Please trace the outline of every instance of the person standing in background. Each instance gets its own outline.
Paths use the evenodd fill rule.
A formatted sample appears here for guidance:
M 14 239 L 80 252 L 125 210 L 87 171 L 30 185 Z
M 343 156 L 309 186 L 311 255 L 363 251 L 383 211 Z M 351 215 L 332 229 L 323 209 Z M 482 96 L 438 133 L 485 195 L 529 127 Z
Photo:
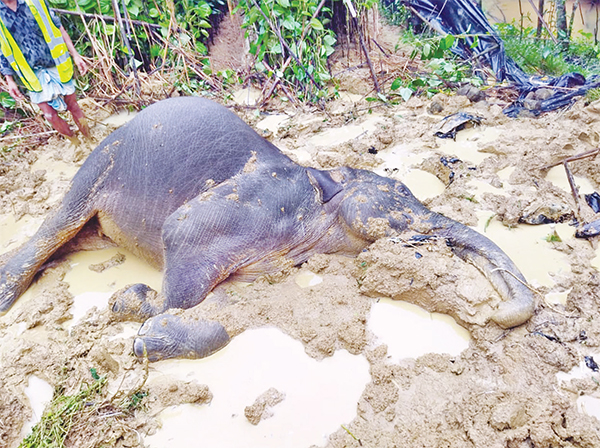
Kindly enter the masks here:
M 9 94 L 16 100 L 25 99 L 16 83 L 15 76 L 28 91 L 31 101 L 39 106 L 45 117 L 56 130 L 74 143 L 78 143 L 77 137 L 69 125 L 58 113 L 68 110 L 80 131 L 86 137 L 91 137 L 87 120 L 77 102 L 74 79 L 74 63 L 82 75 L 87 72 L 87 64 L 77 51 L 59 19 L 49 8 L 45 0 L 0 0 L 0 73 L 5 76 Z

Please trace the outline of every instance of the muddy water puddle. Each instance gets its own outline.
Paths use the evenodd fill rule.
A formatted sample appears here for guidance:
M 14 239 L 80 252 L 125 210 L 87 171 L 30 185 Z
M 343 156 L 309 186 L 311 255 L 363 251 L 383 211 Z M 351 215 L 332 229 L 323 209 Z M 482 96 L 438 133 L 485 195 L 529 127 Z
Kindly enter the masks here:
M 74 302 L 71 308 L 72 319 L 64 324 L 68 328 L 79 322 L 94 306 L 99 310 L 106 308 L 109 299 L 114 292 L 133 282 L 144 283 L 159 291 L 162 280 L 162 274 L 126 250 L 119 248 L 109 248 L 103 250 L 87 252 L 81 252 L 73 254 L 68 257 L 70 268 L 63 280 L 69 284 L 69 291 L 74 297 Z M 98 265 L 118 255 L 124 255 L 125 259 L 122 264 L 107 269 L 100 273 L 90 270 L 90 266 Z
M 14 215 L 0 215 L 0 254 L 16 248 L 28 240 L 32 236 L 33 236 L 43 221 L 43 218 L 39 217 L 33 217 L 30 215 L 24 215 L 20 220 L 16 221 Z
M 593 370 L 586 363 L 586 357 L 590 360 L 600 360 L 600 353 L 595 353 L 588 351 L 585 353 L 580 353 L 581 360 L 577 366 L 576 366 L 568 372 L 559 372 L 555 375 L 560 384 L 568 383 L 571 381 L 575 381 L 587 379 L 592 379 L 592 381 L 597 382 L 599 378 L 598 372 Z M 595 417 L 600 421 L 600 394 L 597 393 L 593 395 L 582 395 L 577 398 L 577 407 L 579 412 Z
M 371 379 L 371 366 L 363 354 L 355 355 L 339 349 L 330 357 L 318 361 L 306 355 L 303 344 L 273 326 L 244 331 L 221 351 L 203 360 L 170 360 L 150 365 L 149 385 L 172 379 L 206 384 L 214 397 L 209 404 L 184 404 L 167 407 L 157 416 L 162 426 L 152 435 L 144 437 L 144 444 L 153 448 L 175 445 L 196 446 L 202 440 L 202 446 L 292 447 L 323 446 L 329 435 L 350 423 L 357 415 L 357 404 Z M 446 315 L 431 314 L 416 306 L 384 298 L 377 300 L 364 297 L 372 303 L 367 325 L 371 347 L 387 344 L 387 363 L 398 363 L 430 353 L 444 353 L 458 357 L 470 344 L 470 334 Z M 68 257 L 69 270 L 64 278 L 75 301 L 68 311 L 74 316 L 63 325 L 68 330 L 95 314 L 93 310 L 105 310 L 111 293 L 130 283 L 142 282 L 160 290 L 162 275 L 119 247 L 75 254 Z M 567 256 L 555 249 L 548 236 L 557 233 L 564 242 L 573 238 L 573 228 L 565 224 L 508 228 L 495 219 L 491 211 L 479 208 L 477 229 L 495 242 L 510 256 L 532 285 L 549 287 L 548 301 L 564 303 L 569 290 L 560 290 L 557 279 L 571 271 Z M 477 165 L 491 155 L 479 151 L 481 143 L 493 142 L 499 135 L 497 131 L 480 127 L 459 132 L 456 140 L 439 141 L 435 150 L 397 144 L 378 153 L 382 163 L 375 171 L 400 179 L 422 200 L 433 198 L 444 192 L 445 185 L 431 174 L 415 167 L 434 154 L 442 153 Z M 42 220 L 26 215 L 16 223 L 11 215 L 0 216 L 0 253 L 14 248 L 31 236 Z M 312 136 L 311 145 L 326 147 L 370 135 L 381 125 L 381 118 L 377 116 L 351 128 L 329 129 Z M 25 390 L 34 414 L 27 428 L 34 424 L 51 395 L 51 388 L 41 376 L 29 375 Z M 19 338 L 42 341 L 47 335 L 44 328 L 26 329 L 21 322 L 5 330 L 0 343 L 0 353 L 10 349 Z M 284 398 L 269 408 L 258 425 L 250 424 L 244 411 L 272 387 Z M 467 184 L 475 200 L 480 200 L 486 192 L 506 196 L 513 167 L 497 172 L 504 185 L 500 188 L 476 178 Z M 327 285 L 327 278 L 303 269 L 292 278 L 301 289 Z M 25 309 L 42 291 L 44 284 L 37 281 L 0 322 Z M 48 169 L 50 177 L 64 183 L 74 172 L 48 158 L 47 165 L 38 165 L 35 169 Z M 578 410 L 599 417 L 600 399 L 587 395 L 577 399 Z M 257 126 L 275 133 L 286 125 L 287 115 L 277 115 L 264 120 Z M 122 339 L 130 346 L 139 324 L 125 324 L 121 334 L 110 336 L 109 340 Z M 126 255 L 123 263 L 98 272 L 90 270 L 88 266 L 101 264 L 119 254 Z M 547 178 L 561 188 L 568 188 L 563 169 L 551 169 Z M 294 151 L 309 160 L 312 153 L 307 145 Z M 577 182 L 586 193 L 589 186 L 583 178 L 576 178 Z
M 445 186 L 437 177 L 430 173 L 419 169 L 415 167 L 434 154 L 426 151 L 418 152 L 413 147 L 406 145 L 398 145 L 379 152 L 378 155 L 382 162 L 374 171 L 379 175 L 391 177 L 401 181 L 408 186 L 411 191 L 419 200 L 423 200 L 435 197 L 444 191 Z
M 436 313 L 430 313 L 415 305 L 407 303 L 384 298 L 373 304 L 368 326 L 379 341 L 385 343 L 388 347 L 388 354 L 394 363 L 406 358 L 416 358 L 428 353 L 443 353 L 457 356 L 469 346 L 470 335 L 468 331 L 456 323 L 453 318 L 447 315 Z
M 364 357 L 351 355 L 345 351 L 337 351 L 332 357 L 317 361 L 307 356 L 301 343 L 273 328 L 246 331 L 237 337 L 224 349 L 207 359 L 191 361 L 185 360 L 164 361 L 153 364 L 149 382 L 157 381 L 164 375 L 187 381 L 195 380 L 199 383 L 208 385 L 213 395 L 210 405 L 182 405 L 166 409 L 161 415 L 162 427 L 156 434 L 145 439 L 148 446 L 157 448 L 176 444 L 180 446 L 194 446 L 201 433 L 203 447 L 298 447 L 324 444 L 329 434 L 337 430 L 341 424 L 348 424 L 355 416 L 357 402 L 365 386 L 370 381 L 369 365 Z M 271 388 L 275 388 L 285 398 L 270 409 L 271 416 L 254 426 L 244 416 L 245 408 L 252 405 L 258 397 Z
M 31 375 L 28 380 L 28 384 L 24 391 L 30 405 L 32 412 L 32 417 L 30 421 L 25 424 L 20 435 L 24 438 L 41 419 L 45 408 L 50 402 L 53 396 L 54 390 L 51 385 L 44 380 L 35 375 Z
M 477 213 L 479 220 L 476 229 L 496 243 L 516 264 L 532 286 L 545 286 L 552 287 L 555 283 L 554 276 L 570 272 L 570 264 L 567 256 L 555 249 L 550 239 L 556 234 L 564 242 L 574 237 L 574 228 L 568 224 L 552 224 L 532 226 L 523 225 L 512 228 L 507 227 L 495 219 L 493 213 L 483 210 Z
M 370 378 L 369 364 L 364 356 L 351 354 L 341 349 L 331 357 L 318 361 L 306 355 L 303 345 L 275 328 L 263 328 L 244 332 L 238 336 L 223 350 L 204 360 L 170 360 L 152 364 L 149 385 L 166 377 L 207 384 L 214 397 L 209 405 L 188 404 L 169 407 L 158 416 L 163 428 L 144 440 L 147 446 L 160 447 L 172 444 L 193 445 L 201 430 L 204 446 L 299 447 L 324 444 L 328 436 L 355 417 L 357 402 Z M 69 310 L 74 317 L 63 325 L 68 330 L 82 321 L 95 308 L 100 311 L 106 308 L 110 294 L 130 282 L 144 282 L 159 290 L 162 275 L 119 247 L 91 252 L 79 252 L 68 257 L 69 270 L 64 278 L 75 301 Z M 411 305 L 381 300 L 374 304 L 369 324 L 377 339 L 375 344 L 386 343 L 390 348 L 391 361 L 416 357 L 431 351 L 457 354 L 468 346 L 468 334 L 448 317 L 431 315 Z M 286 397 L 270 411 L 271 415 L 254 427 L 245 417 L 244 410 L 269 388 L 275 388 Z M 34 416 L 27 425 L 27 431 L 39 420 L 44 405 L 51 399 L 52 389 L 46 381 L 31 375 L 25 393 L 29 397 Z M 46 334 L 43 328 L 25 331 L 21 324 L 15 324 L 1 344 L 9 350 L 13 342 L 23 337 L 38 337 L 42 343 Z M 35 283 L 9 312 L 7 316 L 24 309 L 40 292 L 44 282 Z M 323 277 L 304 270 L 295 276 L 294 281 L 301 287 L 307 288 L 323 283 Z M 88 266 L 101 264 L 120 253 L 125 255 L 125 262 L 100 272 L 91 271 Z M 132 340 L 138 324 L 125 325 L 124 333 L 116 336 Z M 407 338 L 414 342 L 406 344 Z
M 490 156 L 490 154 L 479 151 L 481 145 L 494 141 L 502 134 L 498 129 L 483 126 L 479 127 L 474 127 L 463 130 L 457 133 L 455 139 L 448 138 L 444 139 L 437 139 L 438 150 L 450 156 L 456 157 L 463 161 L 467 161 L 477 165 Z

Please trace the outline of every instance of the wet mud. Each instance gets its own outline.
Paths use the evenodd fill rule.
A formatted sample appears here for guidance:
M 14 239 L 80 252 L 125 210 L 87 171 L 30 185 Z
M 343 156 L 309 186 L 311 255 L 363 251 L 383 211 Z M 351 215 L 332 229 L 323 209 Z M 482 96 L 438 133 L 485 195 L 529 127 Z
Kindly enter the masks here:
M 417 245 L 398 239 L 381 238 L 356 258 L 318 254 L 304 264 L 248 284 L 225 283 L 188 315 L 219 320 L 233 337 L 231 344 L 212 358 L 178 363 L 179 377 L 167 361 L 146 365 L 134 357 L 131 343 L 139 325 L 115 321 L 108 308 L 110 294 L 129 283 L 146 282 L 159 289 L 161 274 L 118 248 L 63 256 L 50 263 L 23 297 L 0 320 L 0 446 L 17 447 L 29 423 L 36 418 L 26 391 L 32 376 L 41 379 L 62 396 L 77 393 L 82 382 L 93 383 L 92 371 L 107 378 L 107 387 L 95 400 L 101 404 L 72 427 L 67 446 L 162 446 L 154 440 L 168 424 L 169 412 L 216 412 L 223 392 L 210 375 L 190 376 L 196 365 L 210 370 L 248 335 L 267 329 L 290 339 L 308 362 L 323 363 L 343 355 L 365 364 L 339 373 L 338 380 L 365 372 L 355 397 L 348 389 L 351 404 L 337 423 L 314 438 L 291 438 L 279 446 L 376 447 L 600 447 L 599 374 L 590 359 L 600 360 L 600 286 L 598 241 L 574 238 L 574 218 L 582 222 L 597 218 L 583 200 L 578 211 L 562 170 L 544 167 L 600 146 L 600 103 L 577 102 L 571 109 L 535 118 L 508 119 L 494 101 L 471 103 L 466 97 L 438 95 L 431 100 L 412 98 L 406 105 L 380 106 L 347 96 L 327 105 L 325 111 L 302 112 L 290 107 L 273 111 L 271 116 L 247 113 L 244 118 L 292 158 L 309 167 L 328 168 L 344 165 L 369 169 L 403 180 L 429 208 L 473 227 L 490 237 L 511 256 L 537 293 L 537 312 L 530 322 L 509 331 L 487 322 L 500 298 L 478 270 L 452 254 L 444 241 L 425 241 Z M 0 165 L 0 261 L 29 237 L 67 189 L 69 181 L 94 145 L 75 148 L 58 139 L 19 158 L 5 158 Z M 459 351 L 450 354 L 442 349 L 397 359 L 369 324 L 374 306 L 389 299 L 415 304 L 429 312 L 449 314 L 471 335 Z M 299 379 L 292 385 L 262 384 L 243 398 L 231 419 L 257 431 L 276 420 L 294 401 L 293 391 L 313 381 Z M 433 134 L 442 117 L 461 111 L 484 117 L 480 126 L 458 132 L 456 141 L 436 138 Z M 580 190 L 600 190 L 600 169 L 596 157 L 570 163 Z M 302 405 L 306 411 L 295 419 L 308 422 L 328 400 L 323 392 Z M 244 371 L 260 358 L 254 354 L 231 370 Z M 109 133 L 110 126 L 97 125 L 93 131 L 96 142 Z M 411 347 L 419 344 L 418 328 L 413 336 L 399 342 Z M 541 215 L 558 223 L 527 225 Z M 186 429 L 194 441 L 203 437 L 193 425 Z

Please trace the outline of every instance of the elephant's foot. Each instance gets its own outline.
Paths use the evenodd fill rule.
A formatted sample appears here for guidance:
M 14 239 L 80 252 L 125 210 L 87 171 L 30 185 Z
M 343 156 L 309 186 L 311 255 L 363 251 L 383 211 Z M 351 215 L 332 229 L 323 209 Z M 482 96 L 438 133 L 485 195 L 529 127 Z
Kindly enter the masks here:
M 147 356 L 150 362 L 172 358 L 187 358 L 194 359 L 206 357 L 225 346 L 231 339 L 224 328 L 219 322 L 213 321 L 187 319 L 167 314 L 162 314 L 147 320 L 140 329 L 134 343 L 134 353 L 140 358 Z
M 26 289 L 29 284 L 24 278 L 23 272 L 19 270 L 10 271 L 8 267 L 0 268 L 0 316 L 4 315 L 11 307 L 17 299 Z
M 126 287 L 118 291 L 111 297 L 110 302 L 112 304 L 111 309 L 116 316 L 118 320 L 131 320 L 139 322 L 143 322 L 147 319 L 158 314 L 163 311 L 162 298 L 156 291 L 144 284 L 135 284 Z

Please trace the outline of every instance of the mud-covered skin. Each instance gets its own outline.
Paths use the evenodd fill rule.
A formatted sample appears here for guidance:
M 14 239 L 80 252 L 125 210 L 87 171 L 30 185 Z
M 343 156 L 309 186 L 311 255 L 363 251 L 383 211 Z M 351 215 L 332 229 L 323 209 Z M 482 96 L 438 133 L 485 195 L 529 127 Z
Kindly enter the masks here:
M 152 319 L 148 319 L 139 330 L 139 337 L 134 340 L 134 353 L 141 358 L 145 356 L 152 362 L 173 357 L 182 358 L 200 358 L 208 356 L 226 345 L 230 341 L 229 336 L 220 323 L 214 321 L 196 320 L 185 321 L 180 317 L 167 314 L 163 314 Z
M 192 322 L 166 314 L 170 308 L 190 308 L 200 303 L 215 286 L 231 276 L 249 280 L 261 274 L 279 271 L 283 266 L 300 264 L 316 253 L 338 253 L 354 255 L 382 234 L 374 230 L 374 224 L 389 223 L 388 231 L 408 235 L 433 234 L 445 237 L 458 255 L 480 267 L 504 299 L 492 320 L 506 328 L 522 324 L 533 314 L 533 296 L 515 265 L 494 243 L 468 227 L 426 209 L 402 183 L 369 172 L 344 167 L 329 171 L 321 171 L 297 165 L 227 109 L 210 101 L 197 98 L 177 98 L 156 103 L 104 140 L 92 153 L 72 181 L 71 188 L 53 214 L 48 217 L 39 230 L 0 270 L 0 312 L 6 311 L 27 288 L 44 261 L 79 232 L 90 219 L 96 217 L 103 234 L 164 271 L 163 290 L 158 295 L 144 285 L 136 285 L 113 299 L 113 310 L 128 318 L 147 320 L 134 344 L 135 352 L 157 359 L 179 356 L 200 357 L 213 352 L 226 343 L 224 329 L 217 323 Z

